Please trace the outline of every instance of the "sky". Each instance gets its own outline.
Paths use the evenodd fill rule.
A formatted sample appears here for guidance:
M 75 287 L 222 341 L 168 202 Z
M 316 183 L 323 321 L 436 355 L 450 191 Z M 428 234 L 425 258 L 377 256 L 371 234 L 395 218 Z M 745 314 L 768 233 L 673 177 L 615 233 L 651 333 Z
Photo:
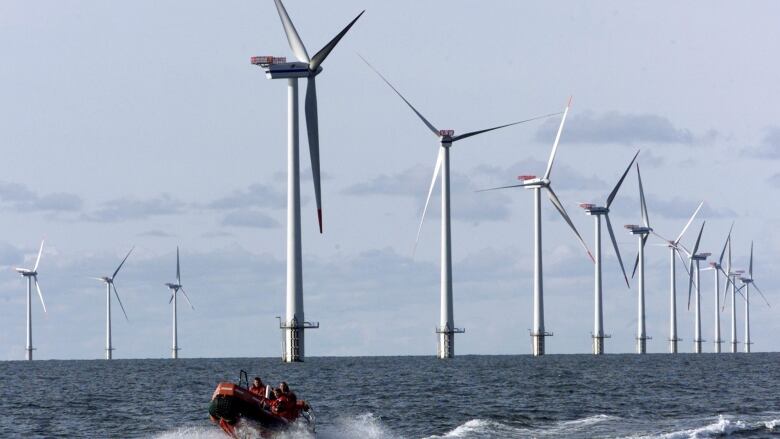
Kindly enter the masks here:
M 677 236 L 699 201 L 705 201 L 701 250 L 719 254 L 733 220 L 734 265 L 746 268 L 751 240 L 755 243 L 754 278 L 774 308 L 779 306 L 780 209 L 773 202 L 780 193 L 780 125 L 777 115 L 780 39 L 778 3 L 604 1 L 600 3 L 432 0 L 310 2 L 287 0 L 285 4 L 310 54 L 317 51 L 363 9 L 367 11 L 327 59 L 318 81 L 324 222 L 325 234 L 318 235 L 304 124 L 301 128 L 303 262 L 306 319 L 322 326 L 306 333 L 308 356 L 435 355 L 439 305 L 439 199 L 436 191 L 414 257 L 412 248 L 436 157 L 438 142 L 406 106 L 357 56 L 367 57 L 436 127 L 461 133 L 562 110 L 571 94 L 573 101 L 552 174 L 553 186 L 589 247 L 594 248 L 593 221 L 577 203 L 603 202 L 637 149 L 652 228 L 665 237 Z M 162 358 L 171 355 L 171 310 L 166 282 L 174 282 L 176 246 L 181 248 L 182 280 L 195 309 L 179 306 L 179 343 L 182 357 L 272 357 L 281 355 L 277 316 L 284 314 L 286 190 L 286 88 L 283 81 L 269 81 L 248 59 L 255 54 L 293 57 L 272 1 L 9 1 L 0 2 L 0 129 L 4 153 L 0 173 L 0 360 L 23 360 L 25 341 L 25 283 L 12 267 L 32 267 L 41 239 L 46 239 L 38 275 L 48 312 L 33 298 L 33 333 L 36 359 L 102 359 L 105 340 L 105 289 L 89 276 L 110 275 L 130 248 L 136 248 L 115 281 L 129 319 L 113 303 L 114 358 Z M 451 150 L 455 324 L 467 330 L 456 338 L 456 354 L 529 354 L 532 313 L 532 198 L 523 189 L 478 193 L 478 189 L 515 183 L 517 175 L 543 174 L 558 122 L 553 118 L 512 127 L 458 142 Z M 593 265 L 549 202 L 543 201 L 545 308 L 548 353 L 590 353 L 593 322 Z M 611 246 L 604 235 L 604 317 L 607 353 L 634 352 L 638 288 L 626 288 Z M 666 352 L 668 336 L 669 276 L 667 249 L 651 237 L 646 254 L 648 352 Z M 640 222 L 636 173 L 632 170 L 613 204 L 611 217 L 624 261 L 634 261 L 637 242 L 621 225 Z M 754 293 L 751 302 L 751 334 L 754 351 L 780 351 L 780 323 Z M 686 308 L 687 278 L 677 264 L 680 351 L 692 351 L 693 313 Z M 705 350 L 711 352 L 715 314 L 712 271 L 702 274 L 702 309 Z M 725 341 L 729 339 L 730 309 L 719 314 Z M 739 340 L 743 337 L 744 303 L 737 301 Z M 682 241 L 691 247 L 700 223 L 697 219 Z

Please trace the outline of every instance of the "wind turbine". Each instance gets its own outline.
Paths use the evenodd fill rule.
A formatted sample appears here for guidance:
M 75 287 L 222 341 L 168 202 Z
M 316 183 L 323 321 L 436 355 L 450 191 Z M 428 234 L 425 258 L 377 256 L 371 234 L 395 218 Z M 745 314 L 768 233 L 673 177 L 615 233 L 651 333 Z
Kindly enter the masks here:
M 632 277 L 636 274 L 638 268 L 638 307 L 637 330 L 637 354 L 646 354 L 646 341 L 652 338 L 647 336 L 646 332 L 646 328 L 644 267 L 644 249 L 648 236 L 653 230 L 650 225 L 639 166 L 637 162 L 636 167 L 637 172 L 640 197 L 640 209 L 642 225 L 625 225 L 631 234 L 638 237 L 638 252 L 633 271 Z
M 710 262 L 709 267 L 704 269 L 704 271 L 711 270 L 715 273 L 715 301 L 714 352 L 719 354 L 721 351 L 721 345 L 723 341 L 721 337 L 720 314 L 721 310 L 720 300 L 719 296 L 720 292 L 720 274 L 722 273 L 726 278 L 725 292 L 728 293 L 728 286 L 731 281 L 727 272 L 723 270 L 722 265 L 725 254 L 730 241 L 731 232 L 733 228 L 733 222 L 719 258 L 717 262 Z M 724 306 L 725 304 L 725 296 L 724 298 Z
M 731 343 L 730 341 L 731 349 L 731 353 L 738 353 L 738 341 L 736 315 L 736 294 L 737 290 L 735 281 L 740 277 L 743 272 L 742 270 L 732 271 L 732 261 L 731 242 L 730 238 L 727 240 L 728 254 L 726 273 L 731 285 Z M 724 307 L 725 305 L 725 299 L 724 301 Z
M 286 58 L 269 56 L 256 56 L 251 58 L 251 64 L 262 66 L 268 79 L 287 79 L 288 85 L 288 173 L 287 240 L 287 271 L 286 312 L 285 321 L 279 324 L 285 335 L 283 358 L 284 362 L 298 362 L 304 360 L 304 329 L 319 328 L 319 323 L 312 323 L 304 321 L 302 274 L 299 157 L 298 117 L 298 78 L 307 78 L 307 87 L 305 99 L 305 114 L 319 229 L 322 234 L 322 215 L 316 82 L 315 77 L 323 71 L 321 65 L 338 43 L 365 11 L 361 12 L 340 32 L 318 52 L 310 58 L 281 0 L 274 1 L 290 46 L 298 62 L 286 62 Z
M 106 284 L 106 311 L 107 315 L 106 320 L 106 360 L 112 360 L 112 352 L 114 349 L 112 345 L 111 318 L 111 292 L 112 288 L 125 317 L 129 321 L 122 303 L 115 286 L 114 283 L 115 278 L 134 248 L 133 246 L 111 276 L 95 277 L 92 279 L 100 280 Z
M 438 129 L 431 123 L 375 68 L 366 59 L 361 56 L 363 60 L 406 104 L 439 140 L 439 151 L 427 197 L 417 234 L 415 245 L 416 250 L 425 216 L 437 178 L 441 173 L 441 287 L 440 298 L 440 325 L 435 329 L 438 336 L 437 358 L 454 358 L 454 334 L 466 332 L 463 328 L 456 328 L 454 322 L 452 278 L 450 207 L 450 165 L 449 161 L 450 149 L 455 142 L 477 135 L 518 124 L 552 116 L 559 113 L 546 115 L 502 125 L 456 135 L 453 129 Z
M 695 282 L 696 286 L 695 307 L 694 334 L 694 353 L 702 353 L 702 342 L 704 341 L 701 337 L 701 324 L 700 281 L 700 262 L 706 260 L 710 253 L 697 253 L 699 247 L 700 241 L 706 221 L 703 221 L 695 244 L 692 250 L 688 255 L 690 261 L 689 270 L 690 275 L 689 278 L 688 309 L 690 309 L 690 300 L 693 283 Z
M 33 360 L 32 328 L 31 293 L 32 284 L 34 281 L 44 312 L 46 313 L 46 307 L 38 281 L 38 268 L 42 253 L 44 241 L 42 240 L 34 266 L 32 269 L 20 268 L 14 268 L 20 275 L 26 279 L 27 283 L 26 308 L 27 325 L 26 338 L 26 346 L 25 350 L 26 354 L 25 358 L 29 361 Z
M 638 150 L 610 194 L 608 195 L 605 206 L 598 206 L 594 204 L 586 203 L 581 203 L 580 207 L 585 209 L 586 214 L 593 216 L 595 221 L 595 270 L 594 331 L 592 335 L 593 343 L 593 353 L 599 355 L 604 353 L 604 338 L 609 338 L 610 336 L 604 334 L 603 325 L 602 290 L 601 220 L 601 216 L 605 217 L 607 228 L 627 286 L 630 287 L 619 250 L 608 214 L 612 203 L 627 174 L 630 170 L 639 152 Z
M 172 356 L 173 359 L 177 359 L 180 348 L 178 347 L 177 326 L 177 294 L 180 290 L 182 292 L 186 300 L 194 311 L 194 307 L 188 297 L 181 283 L 179 249 L 177 245 L 176 276 L 176 283 L 168 283 L 164 284 L 171 290 L 171 296 L 169 303 L 173 303 L 173 333 Z
M 532 351 L 534 356 L 540 356 L 545 354 L 545 337 L 553 335 L 545 331 L 544 320 L 543 291 L 542 242 L 541 209 L 541 190 L 545 189 L 550 200 L 574 233 L 580 244 L 586 251 L 591 260 L 595 263 L 593 256 L 589 250 L 551 186 L 550 175 L 562 132 L 571 103 L 571 97 L 566 105 L 553 145 L 545 173 L 541 178 L 529 175 L 522 175 L 517 178 L 523 182 L 519 184 L 493 188 L 488 190 L 522 187 L 532 190 L 534 199 L 534 300 L 533 328 L 531 333 L 532 343 Z
M 670 335 L 669 339 L 670 345 L 670 353 L 677 353 L 678 349 L 678 342 L 682 340 L 677 336 L 676 279 L 676 261 L 675 256 L 679 257 L 683 263 L 683 267 L 689 275 L 686 263 L 681 253 L 686 251 L 680 241 L 690 225 L 703 205 L 703 200 L 698 206 L 678 236 L 675 240 L 670 240 L 665 238 L 654 231 L 652 233 L 659 238 L 665 241 L 667 246 L 670 250 Z
M 747 277 L 741 277 L 740 279 L 745 289 L 745 330 L 744 353 L 750 353 L 750 346 L 752 343 L 750 340 L 750 323 L 749 319 L 750 297 L 750 286 L 752 285 L 761 296 L 769 308 L 771 306 L 764 295 L 755 283 L 753 277 L 753 243 L 751 240 L 751 245 L 748 275 Z

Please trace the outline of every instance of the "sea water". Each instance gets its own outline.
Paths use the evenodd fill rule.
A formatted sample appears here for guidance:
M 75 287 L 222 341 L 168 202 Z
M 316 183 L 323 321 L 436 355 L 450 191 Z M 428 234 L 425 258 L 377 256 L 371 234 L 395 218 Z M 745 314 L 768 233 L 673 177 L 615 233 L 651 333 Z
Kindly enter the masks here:
M 120 360 L 0 362 L 0 437 L 222 438 L 224 434 L 208 421 L 208 403 L 218 381 L 236 381 L 241 368 L 271 384 L 286 380 L 295 392 L 315 408 L 318 438 L 577 438 L 618 437 L 699 438 L 732 436 L 743 438 L 780 436 L 780 354 L 750 354 L 608 355 L 597 357 L 588 355 L 508 356 L 461 356 L 451 360 L 438 360 L 432 357 L 393 357 L 309 358 L 302 364 L 282 364 L 278 358 Z M 285 439 L 314 437 L 301 428 L 277 436 Z

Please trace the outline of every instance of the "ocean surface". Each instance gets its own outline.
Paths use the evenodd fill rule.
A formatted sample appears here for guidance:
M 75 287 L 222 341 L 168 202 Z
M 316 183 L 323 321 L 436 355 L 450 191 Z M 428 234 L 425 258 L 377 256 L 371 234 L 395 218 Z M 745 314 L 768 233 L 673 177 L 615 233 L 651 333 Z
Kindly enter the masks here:
M 316 437 L 327 438 L 612 438 L 625 437 L 692 438 L 725 437 L 751 438 L 780 436 L 780 354 L 751 354 L 609 355 L 598 357 L 588 355 L 510 356 L 462 356 L 445 362 L 431 357 L 308 358 L 304 364 L 283 364 L 275 358 L 149 360 L 0 362 L 0 437 L 226 438 L 208 419 L 207 406 L 218 381 L 236 381 L 241 368 L 273 384 L 286 379 L 299 397 L 308 400 L 315 409 L 317 422 Z M 316 436 L 302 430 L 281 434 L 281 438 L 307 438 Z

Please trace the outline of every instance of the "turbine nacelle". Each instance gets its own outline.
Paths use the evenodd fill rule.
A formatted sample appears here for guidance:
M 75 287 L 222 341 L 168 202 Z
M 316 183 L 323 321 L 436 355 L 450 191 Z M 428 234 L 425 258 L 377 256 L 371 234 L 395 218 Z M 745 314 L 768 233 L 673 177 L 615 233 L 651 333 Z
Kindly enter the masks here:
M 19 273 L 21 275 L 26 277 L 31 276 L 37 276 L 38 272 L 30 269 L 20 268 L 15 268 L 15 271 Z
M 551 182 L 548 178 L 543 178 L 545 177 L 540 178 L 536 176 L 530 175 L 521 175 L 516 178 L 522 182 L 522 186 L 528 188 L 532 188 L 545 187 L 549 186 Z
M 699 253 L 691 256 L 691 258 L 692 260 L 703 261 L 707 259 L 711 254 L 712 253 Z
M 166 283 L 163 285 L 165 285 L 171 289 L 178 290 L 182 288 L 182 285 L 170 283 Z
M 588 215 L 604 215 L 609 213 L 609 209 L 605 207 L 596 205 L 591 203 L 579 203 L 579 207 L 583 208 Z
M 636 235 L 646 235 L 652 232 L 653 228 L 637 225 L 630 224 L 624 226 L 631 234 Z
M 251 62 L 252 64 L 261 66 L 264 70 L 268 79 L 302 78 L 306 78 L 317 75 L 322 71 L 322 67 L 318 66 L 316 70 L 311 71 L 308 64 L 299 62 L 283 62 L 268 64 L 261 64 L 255 60 L 258 59 L 268 58 L 270 57 L 252 57 Z M 285 59 L 283 58 L 274 58 L 277 59 Z
M 438 134 L 440 138 L 440 142 L 442 146 L 449 147 L 454 142 L 455 131 L 451 129 L 444 130 L 438 130 Z

